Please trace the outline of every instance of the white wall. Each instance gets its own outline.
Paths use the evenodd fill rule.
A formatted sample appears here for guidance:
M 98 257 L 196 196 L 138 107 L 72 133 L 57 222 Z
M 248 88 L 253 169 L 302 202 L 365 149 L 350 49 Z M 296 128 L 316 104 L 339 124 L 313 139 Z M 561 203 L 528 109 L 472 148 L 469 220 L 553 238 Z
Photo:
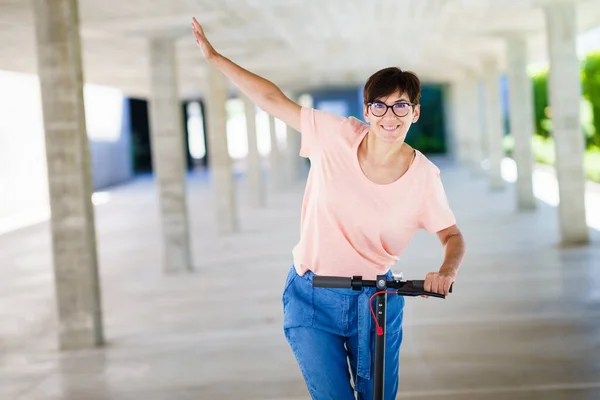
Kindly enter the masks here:
M 130 180 L 133 176 L 131 141 L 131 128 L 128 101 L 123 96 L 120 91 L 110 88 L 87 85 L 85 89 L 86 122 L 90 144 L 94 189 L 100 189 Z
M 0 234 L 4 232 L 44 220 L 49 214 L 49 201 L 45 147 L 39 83 L 37 76 L 12 73 L 0 71 Z M 111 89 L 85 86 L 86 115 L 92 160 L 94 188 L 99 189 L 126 181 L 132 177 L 129 112 L 126 101 L 120 93 Z
M 47 214 L 48 192 L 44 134 L 42 121 L 40 93 L 37 78 L 33 76 L 0 72 L 0 232 L 11 229 L 11 227 L 44 218 Z

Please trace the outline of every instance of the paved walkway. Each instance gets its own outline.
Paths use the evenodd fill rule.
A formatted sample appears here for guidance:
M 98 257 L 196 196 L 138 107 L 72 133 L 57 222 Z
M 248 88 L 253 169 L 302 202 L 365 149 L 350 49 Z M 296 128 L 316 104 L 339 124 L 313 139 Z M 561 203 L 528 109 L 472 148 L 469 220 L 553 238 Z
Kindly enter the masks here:
M 190 201 L 196 274 L 164 276 L 160 266 L 157 205 L 152 182 L 146 178 L 108 192 L 108 202 L 96 208 L 107 347 L 97 350 L 69 353 L 57 353 L 49 231 L 46 223 L 0 236 L 0 399 L 155 400 L 220 399 L 309 399 L 301 376 L 282 334 L 281 289 L 291 261 L 290 250 L 297 240 L 302 190 L 302 184 L 271 198 L 268 209 L 252 211 L 240 196 L 242 233 L 218 239 L 212 214 L 213 202 L 206 177 L 197 174 L 190 179 Z M 592 230 L 592 246 L 562 250 L 555 245 L 558 239 L 556 209 L 541 202 L 535 213 L 519 214 L 514 211 L 515 196 L 511 186 L 499 194 L 488 191 L 486 181 L 441 162 L 443 176 L 450 199 L 468 243 L 468 253 L 453 294 L 446 300 L 413 298 L 407 300 L 404 344 L 402 351 L 399 399 L 512 399 L 599 399 L 600 391 L 600 233 Z M 435 236 L 419 233 L 398 264 L 407 279 L 422 279 L 426 272 L 437 269 L 443 252 Z

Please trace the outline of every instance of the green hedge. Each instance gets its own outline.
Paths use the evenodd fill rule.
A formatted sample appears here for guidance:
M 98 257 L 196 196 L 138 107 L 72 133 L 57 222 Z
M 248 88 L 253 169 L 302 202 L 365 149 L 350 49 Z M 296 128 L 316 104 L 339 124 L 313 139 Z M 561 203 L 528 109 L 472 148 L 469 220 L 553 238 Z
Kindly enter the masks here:
M 600 52 L 588 54 L 581 64 L 581 81 L 582 85 L 581 116 L 582 129 L 586 139 L 586 151 L 584 155 L 584 168 L 587 178 L 600 183 Z M 552 135 L 552 122 L 550 118 L 550 108 L 548 94 L 548 69 L 536 73 L 531 77 L 534 97 L 535 134 L 532 140 L 532 149 L 535 160 L 543 164 L 554 165 L 555 161 L 554 142 Z M 513 140 L 512 135 L 507 135 L 504 144 L 505 150 L 508 155 L 512 155 Z
M 551 133 L 549 115 L 547 115 L 547 110 L 549 106 L 548 91 L 548 70 L 546 69 L 537 73 L 532 76 L 534 106 L 535 124 L 536 134 L 545 137 L 549 137 Z
M 550 165 L 555 165 L 555 157 L 554 142 L 553 138 L 544 138 L 537 135 L 533 137 L 532 146 L 532 150 L 534 158 L 538 163 Z M 587 179 L 597 182 L 600 182 L 600 147 L 592 146 L 584 152 L 584 169 Z
M 583 94 L 586 100 L 589 102 L 592 116 L 591 117 L 593 128 L 588 126 L 587 142 L 588 146 L 600 147 L 600 52 L 589 54 L 582 63 L 582 78 Z
M 582 108 L 581 121 L 586 140 L 586 147 L 600 147 L 600 53 L 589 53 L 581 63 L 582 95 Z M 535 74 L 531 77 L 534 97 L 534 104 L 535 126 L 536 134 L 544 138 L 552 137 L 552 126 L 549 114 L 550 107 L 548 96 L 548 68 Z

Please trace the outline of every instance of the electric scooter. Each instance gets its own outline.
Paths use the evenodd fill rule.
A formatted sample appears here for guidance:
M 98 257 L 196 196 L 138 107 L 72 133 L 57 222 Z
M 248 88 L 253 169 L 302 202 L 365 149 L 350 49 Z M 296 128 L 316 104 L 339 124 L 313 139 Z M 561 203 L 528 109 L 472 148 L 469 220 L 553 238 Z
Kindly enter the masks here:
M 377 329 L 375 339 L 374 372 L 373 393 L 373 400 L 384 400 L 384 382 L 386 317 L 387 293 L 396 294 L 402 296 L 420 296 L 424 295 L 444 299 L 445 295 L 424 290 L 424 280 L 413 280 L 403 281 L 401 277 L 394 276 L 390 281 L 386 275 L 378 275 L 376 280 L 363 280 L 361 276 L 348 277 L 326 276 L 313 276 L 312 287 L 350 289 L 360 291 L 364 287 L 375 287 L 378 291 L 372 296 L 376 297 L 377 309 L 376 317 L 372 308 L 372 297 L 370 307 L 371 312 L 376 321 L 376 325 Z M 453 283 L 448 291 L 452 292 Z M 396 289 L 392 291 L 386 289 Z

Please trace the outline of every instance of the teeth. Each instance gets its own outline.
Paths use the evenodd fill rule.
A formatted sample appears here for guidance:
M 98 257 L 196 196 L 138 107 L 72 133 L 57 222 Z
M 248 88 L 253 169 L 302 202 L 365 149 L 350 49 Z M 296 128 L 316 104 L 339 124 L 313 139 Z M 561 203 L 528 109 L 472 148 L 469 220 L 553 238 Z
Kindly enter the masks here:
M 388 126 L 382 125 L 383 128 L 387 130 L 394 130 L 398 127 L 397 125 L 393 126 Z

